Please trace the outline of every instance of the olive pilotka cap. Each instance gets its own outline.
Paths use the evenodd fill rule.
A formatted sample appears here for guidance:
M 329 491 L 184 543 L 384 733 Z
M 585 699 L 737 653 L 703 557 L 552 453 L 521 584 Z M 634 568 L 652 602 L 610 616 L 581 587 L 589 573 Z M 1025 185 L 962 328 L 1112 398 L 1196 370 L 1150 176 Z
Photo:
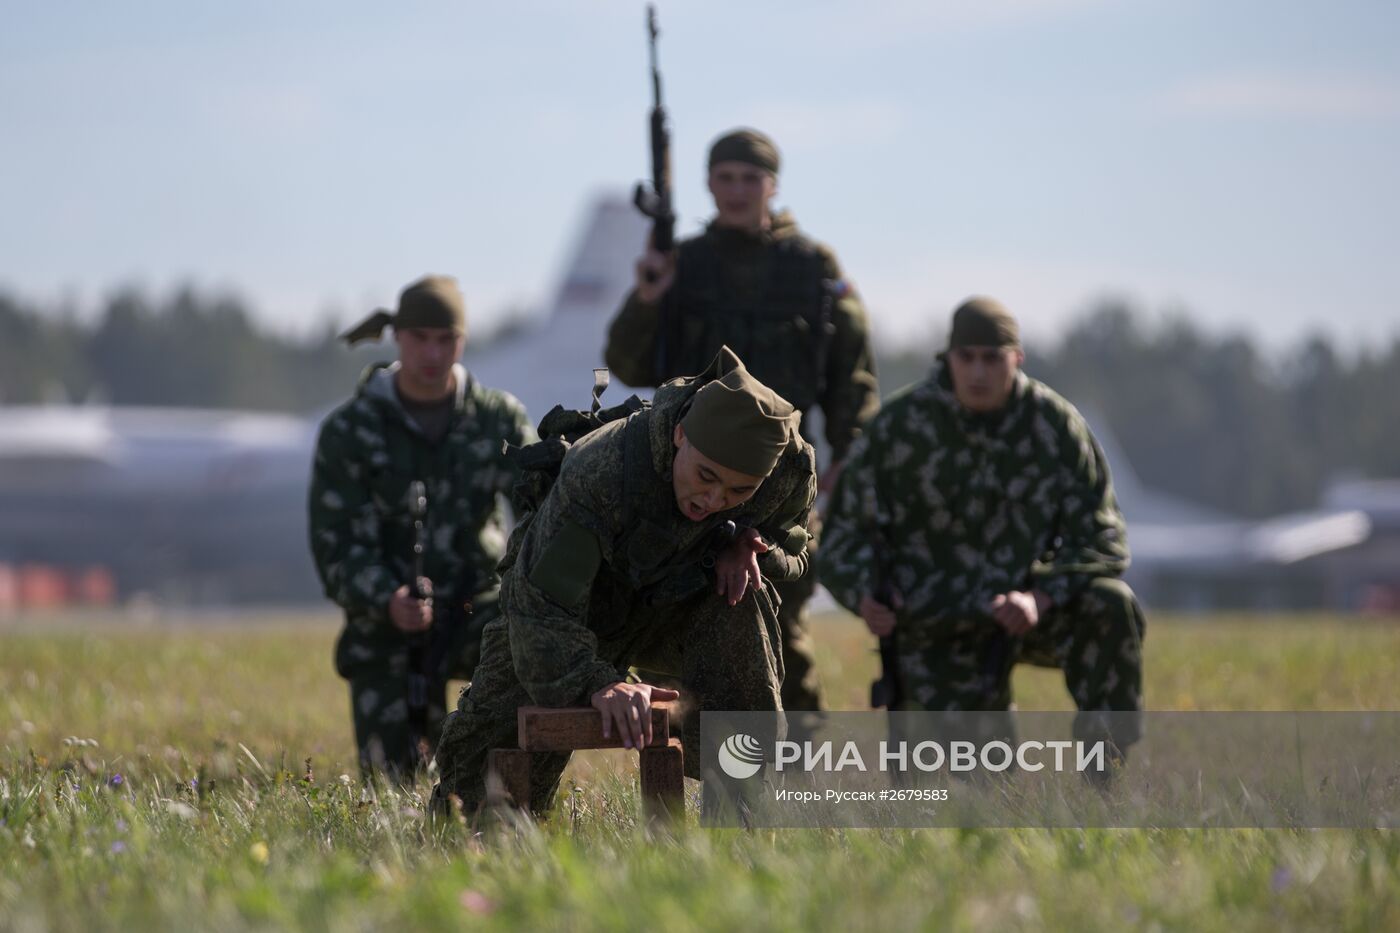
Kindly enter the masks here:
M 460 334 L 466 334 L 466 311 L 465 302 L 456 279 L 450 276 L 428 275 L 403 288 L 400 294 L 397 313 L 393 313 L 381 308 L 340 336 L 350 345 L 363 341 L 380 339 L 384 328 L 391 325 L 398 330 L 412 328 L 449 328 Z
M 1019 327 L 1015 318 L 1003 304 L 989 297 L 977 296 L 964 301 L 954 312 L 948 345 L 949 350 L 971 346 L 1020 347 Z
M 742 128 L 732 131 L 718 138 L 711 146 L 707 167 L 712 170 L 717 163 L 728 161 L 737 161 L 754 165 L 777 176 L 781 162 L 779 152 L 773 141 L 767 135 L 752 129 Z
M 749 373 L 737 355 L 725 346 L 706 372 L 713 377 L 696 392 L 680 424 L 689 442 L 704 456 L 724 467 L 750 476 L 765 477 L 773 470 L 797 428 L 798 415 L 794 406 Z

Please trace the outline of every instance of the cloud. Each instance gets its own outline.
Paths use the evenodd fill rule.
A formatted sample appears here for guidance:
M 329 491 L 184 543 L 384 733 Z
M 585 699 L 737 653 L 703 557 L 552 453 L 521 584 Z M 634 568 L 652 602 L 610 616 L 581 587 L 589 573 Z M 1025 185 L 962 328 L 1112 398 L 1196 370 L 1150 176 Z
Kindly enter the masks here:
M 1304 74 L 1260 71 L 1222 74 L 1192 79 L 1166 91 L 1158 101 L 1167 112 L 1183 116 L 1343 120 L 1386 119 L 1400 115 L 1400 85 L 1357 75 Z

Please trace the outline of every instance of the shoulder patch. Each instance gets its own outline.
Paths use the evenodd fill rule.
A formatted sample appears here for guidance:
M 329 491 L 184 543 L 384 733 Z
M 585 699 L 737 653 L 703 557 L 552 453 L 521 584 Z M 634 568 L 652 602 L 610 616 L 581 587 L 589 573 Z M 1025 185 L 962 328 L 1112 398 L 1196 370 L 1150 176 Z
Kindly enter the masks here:
M 587 595 L 601 565 L 602 555 L 598 540 L 591 532 L 575 522 L 566 522 L 546 547 L 529 575 L 529 582 L 561 606 L 571 609 L 577 607 Z

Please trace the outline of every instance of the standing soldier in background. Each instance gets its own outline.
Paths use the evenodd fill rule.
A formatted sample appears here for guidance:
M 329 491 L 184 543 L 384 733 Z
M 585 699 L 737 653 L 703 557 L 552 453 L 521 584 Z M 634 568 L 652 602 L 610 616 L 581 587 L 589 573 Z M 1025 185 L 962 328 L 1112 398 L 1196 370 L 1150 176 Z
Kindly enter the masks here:
M 1004 307 L 989 298 L 973 298 L 955 311 L 948 348 L 928 379 L 890 398 L 854 447 L 832 497 L 819 561 L 822 578 L 839 602 L 862 617 L 875 636 L 895 636 L 903 709 L 936 711 L 1006 711 L 1011 703 L 1010 673 L 1017 661 L 1059 667 L 1079 711 L 1073 730 L 1080 741 L 1111 738 L 1120 752 L 1139 737 L 1144 615 L 1130 588 L 1119 579 L 1130 561 L 1123 518 L 1116 501 L 1106 459 L 1079 412 L 1067 400 L 1023 373 L 1018 324 Z M 885 596 L 877 595 L 881 576 L 889 577 Z
M 363 374 L 354 397 L 331 413 L 320 426 L 309 495 L 310 546 L 326 595 L 345 610 L 346 623 L 335 650 L 335 669 L 350 682 L 352 713 L 362 772 L 377 769 L 401 779 L 429 761 L 444 718 L 446 679 L 469 677 L 477 661 L 481 628 L 496 615 L 497 564 L 505 545 L 501 499 L 513 486 L 515 471 L 503 455 L 503 441 L 520 446 L 536 438 L 522 405 L 508 393 L 480 386 L 458 362 L 466 343 L 465 304 L 455 279 L 430 275 L 403 289 L 396 314 L 380 310 L 342 336 L 349 344 L 377 338 L 391 325 L 398 348 L 398 361 L 373 365 Z M 423 534 L 416 538 L 410 487 L 421 482 L 427 516 L 419 516 Z
M 703 234 L 683 241 L 668 255 L 651 248 L 637 263 L 636 285 L 612 323 L 605 352 L 606 365 L 624 382 L 633 386 L 657 386 L 669 378 L 701 371 L 725 344 L 751 363 L 753 375 L 802 411 L 804 437 L 811 433 L 807 415 L 820 406 L 832 457 L 825 477 L 835 476 L 862 422 L 879 407 L 878 390 L 865 311 L 829 248 L 802 235 L 789 212 L 771 213 L 780 162 L 777 147 L 764 134 L 743 128 L 720 137 L 709 151 L 708 186 L 718 212 Z M 786 679 L 781 693 L 785 710 L 819 710 L 822 704 L 803 612 L 817 581 L 810 575 L 778 586 Z

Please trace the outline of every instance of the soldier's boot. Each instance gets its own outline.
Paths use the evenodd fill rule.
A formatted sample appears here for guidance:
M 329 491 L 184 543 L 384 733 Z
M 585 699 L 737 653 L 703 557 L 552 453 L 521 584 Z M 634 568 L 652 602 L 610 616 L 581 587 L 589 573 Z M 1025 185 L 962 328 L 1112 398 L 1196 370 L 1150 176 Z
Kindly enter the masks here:
M 446 806 L 450 797 L 457 797 L 468 820 L 481 817 L 487 801 L 487 755 L 492 748 L 518 748 L 517 709 L 533 702 L 516 676 L 503 618 L 487 626 L 482 635 L 482 649 L 470 689 L 463 693 L 455 710 L 447 716 L 436 756 L 439 778 L 433 797 L 440 806 Z M 552 803 L 561 776 L 570 756 L 566 753 L 539 753 L 531 755 L 529 810 L 539 815 L 547 811 Z
M 782 694 L 783 707 L 787 711 L 820 711 L 825 709 L 820 682 L 817 674 L 812 641 L 808 631 L 806 607 L 815 590 L 815 579 L 810 574 L 799 580 L 775 583 L 774 587 L 781 601 L 778 611 L 784 667 Z

